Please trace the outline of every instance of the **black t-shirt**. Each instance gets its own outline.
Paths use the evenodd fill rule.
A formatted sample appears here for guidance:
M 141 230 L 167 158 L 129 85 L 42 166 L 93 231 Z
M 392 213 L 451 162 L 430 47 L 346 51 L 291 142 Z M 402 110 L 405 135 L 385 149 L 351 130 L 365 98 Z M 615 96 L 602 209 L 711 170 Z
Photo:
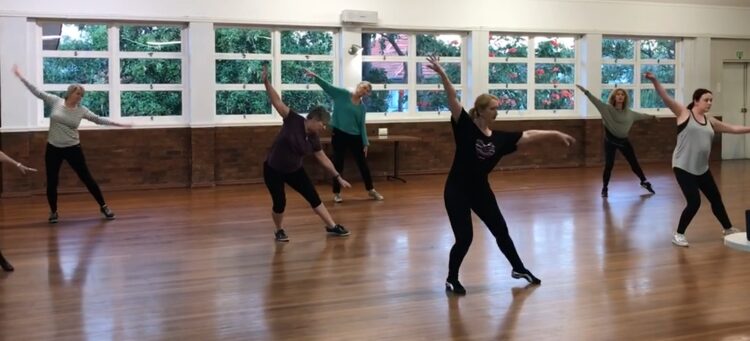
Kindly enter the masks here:
M 517 143 L 522 136 L 522 132 L 514 132 L 492 131 L 492 136 L 486 136 L 474 123 L 466 111 L 463 108 L 457 122 L 451 119 L 451 123 L 456 146 L 456 151 L 449 178 L 457 180 L 477 181 L 486 180 L 488 175 L 498 163 L 502 157 L 517 150 Z
M 269 166 L 275 170 L 284 173 L 291 173 L 302 167 L 302 161 L 305 156 L 321 150 L 320 137 L 316 134 L 307 134 L 305 128 L 305 118 L 294 111 L 290 109 L 289 113 L 283 121 L 283 125 L 274 142 L 268 155 L 266 160 Z

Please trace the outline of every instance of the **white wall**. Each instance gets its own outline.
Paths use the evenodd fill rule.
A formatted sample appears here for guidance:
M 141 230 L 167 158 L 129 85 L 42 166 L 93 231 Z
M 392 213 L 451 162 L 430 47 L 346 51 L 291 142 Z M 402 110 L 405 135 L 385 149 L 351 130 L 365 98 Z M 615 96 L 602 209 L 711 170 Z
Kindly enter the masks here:
M 721 85 L 723 61 L 737 59 L 736 52 L 741 50 L 743 53 L 743 59 L 747 59 L 750 60 L 750 40 L 716 39 L 711 41 L 711 60 L 710 64 L 711 70 L 711 78 L 709 89 L 713 89 L 717 96 L 721 96 L 721 89 L 724 87 Z M 723 104 L 722 101 L 715 101 L 711 112 L 720 113 L 724 112 Z
M 371 10 L 379 13 L 381 27 L 448 29 L 505 29 L 515 31 L 531 31 L 613 33 L 656 35 L 730 37 L 750 37 L 750 7 L 737 7 L 620 1 L 582 0 L 464 0 L 459 2 L 451 0 L 323 0 L 311 1 L 289 0 L 217 0 L 213 1 L 147 0 L 111 1 L 89 0 L 66 1 L 54 0 L 36 0 L 32 1 L 0 0 L 0 16 L 9 16 L 71 18 L 170 20 L 182 21 L 241 22 L 282 24 L 339 25 L 339 13 L 344 9 Z
M 339 16 L 343 9 L 371 10 L 379 12 L 379 27 L 390 28 L 467 31 L 475 36 L 482 37 L 493 31 L 585 34 L 578 66 L 579 81 L 596 93 L 599 87 L 599 67 L 601 38 L 603 34 L 686 37 L 683 43 L 683 88 L 677 89 L 678 97 L 687 97 L 696 86 L 709 87 L 716 83 L 716 59 L 711 53 L 712 37 L 750 37 L 750 8 L 624 1 L 570 0 L 528 0 L 518 1 L 500 0 L 492 1 L 466 0 L 459 2 L 444 0 L 427 1 L 419 0 L 321 0 L 315 1 L 281 0 L 269 1 L 243 0 L 195 1 L 164 0 L 98 1 L 87 0 L 71 1 L 48 0 L 20 1 L 0 0 L 0 89 L 2 120 L 2 131 L 39 129 L 36 110 L 39 103 L 29 96 L 10 73 L 10 67 L 17 62 L 28 76 L 33 76 L 38 67 L 32 20 L 38 18 L 161 21 L 175 21 L 189 24 L 188 76 L 189 122 L 195 126 L 209 126 L 219 123 L 211 113 L 215 106 L 212 88 L 213 72 L 202 61 L 212 60 L 213 23 L 233 23 L 341 27 Z M 361 57 L 341 53 L 337 61 L 340 72 L 337 76 L 343 86 L 354 88 L 361 74 Z M 486 64 L 486 43 L 469 45 L 472 57 L 468 62 L 471 72 L 469 79 L 478 78 Z M 361 30 L 357 28 L 343 27 L 339 42 L 344 47 L 359 42 Z M 485 90 L 486 82 L 477 79 L 467 93 L 468 99 Z M 590 105 L 577 105 L 579 113 L 585 117 L 598 117 Z M 578 96 L 577 103 L 589 102 L 582 96 Z

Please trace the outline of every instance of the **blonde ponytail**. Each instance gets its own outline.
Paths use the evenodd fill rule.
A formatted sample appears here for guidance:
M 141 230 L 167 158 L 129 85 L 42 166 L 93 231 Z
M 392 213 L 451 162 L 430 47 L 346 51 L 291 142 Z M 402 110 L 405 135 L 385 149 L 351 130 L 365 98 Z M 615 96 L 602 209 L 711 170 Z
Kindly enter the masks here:
M 475 119 L 479 117 L 479 111 L 484 110 L 490 106 L 492 100 L 499 101 L 498 97 L 490 94 L 485 93 L 478 96 L 475 101 L 474 106 L 469 112 L 470 118 Z

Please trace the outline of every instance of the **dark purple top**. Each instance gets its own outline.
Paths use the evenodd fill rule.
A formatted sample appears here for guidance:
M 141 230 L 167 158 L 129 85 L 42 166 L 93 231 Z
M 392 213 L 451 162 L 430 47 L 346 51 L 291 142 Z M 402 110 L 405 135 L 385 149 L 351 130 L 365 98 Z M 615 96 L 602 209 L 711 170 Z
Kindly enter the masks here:
M 266 161 L 271 168 L 282 173 L 291 173 L 302 167 L 302 163 L 304 156 L 308 155 L 321 150 L 320 137 L 316 134 L 307 134 L 305 127 L 305 118 L 294 111 L 290 109 L 289 113 L 283 121 L 282 127 L 275 140 L 267 157 Z

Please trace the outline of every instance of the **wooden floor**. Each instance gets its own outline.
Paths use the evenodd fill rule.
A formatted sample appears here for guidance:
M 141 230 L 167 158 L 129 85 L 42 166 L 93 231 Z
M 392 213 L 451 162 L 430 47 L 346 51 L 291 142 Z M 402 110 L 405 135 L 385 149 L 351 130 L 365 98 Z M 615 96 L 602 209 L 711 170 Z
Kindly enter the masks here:
M 475 219 L 475 239 L 460 273 L 469 295 L 457 298 L 443 292 L 452 236 L 443 204 L 442 191 L 445 176 L 407 176 L 408 183 L 377 181 L 376 186 L 387 199 L 383 202 L 368 201 L 360 182 L 344 193 L 345 203 L 333 205 L 329 188 L 321 184 L 318 188 L 336 220 L 353 232 L 348 238 L 327 237 L 319 220 L 296 194 L 289 193 L 286 227 L 292 242 L 281 245 L 273 242 L 270 200 L 263 185 L 105 193 L 118 218 L 110 222 L 101 221 L 95 202 L 86 194 L 63 195 L 60 199 L 60 224 L 48 226 L 46 200 L 41 196 L 0 200 L 0 246 L 17 271 L 0 275 L 0 340 L 382 340 L 650 340 L 654 339 L 749 340 L 750 332 L 750 255 L 724 247 L 720 228 L 706 201 L 687 232 L 690 248 L 678 248 L 669 243 L 684 203 L 668 164 L 644 165 L 657 194 L 649 197 L 624 164 L 617 163 L 608 199 L 600 198 L 600 168 L 507 171 L 494 173 L 491 181 L 524 263 L 544 281 L 540 287 L 524 287 L 525 282 L 510 278 L 510 268 L 484 226 Z M 735 161 L 712 165 L 733 223 L 744 231 L 744 210 L 750 207 L 750 161 Z

